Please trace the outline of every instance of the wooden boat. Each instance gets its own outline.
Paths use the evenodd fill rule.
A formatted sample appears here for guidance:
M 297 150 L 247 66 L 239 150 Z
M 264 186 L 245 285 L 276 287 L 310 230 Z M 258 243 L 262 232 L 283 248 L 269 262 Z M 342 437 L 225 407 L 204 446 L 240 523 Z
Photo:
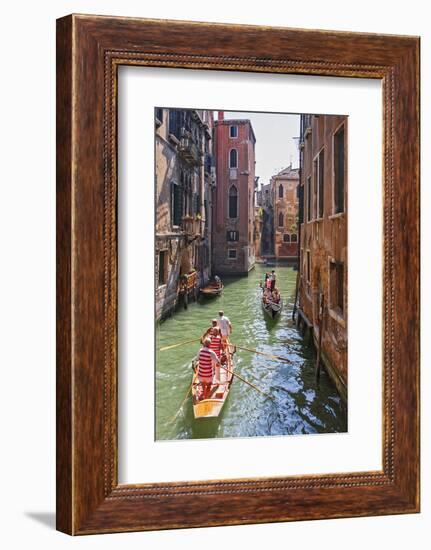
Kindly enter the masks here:
M 264 292 L 263 290 L 261 301 L 264 312 L 270 319 L 274 320 L 280 316 L 283 306 L 283 302 L 281 296 L 279 302 L 274 302 L 269 298 L 266 302 L 264 299 Z
M 199 399 L 201 387 L 197 375 L 199 363 L 197 358 L 192 365 L 194 370 L 192 388 L 193 410 L 195 419 L 210 418 L 214 418 L 218 417 L 228 396 L 233 379 L 234 365 L 233 357 L 235 352 L 235 347 L 227 341 L 226 350 L 226 361 L 220 369 L 220 384 L 213 384 L 211 391 L 210 397 L 206 399 Z M 227 367 L 228 371 L 222 367 Z
M 200 293 L 204 296 L 212 297 L 221 295 L 224 288 L 224 286 L 222 282 L 218 283 L 216 281 L 212 281 L 206 286 L 200 289 Z

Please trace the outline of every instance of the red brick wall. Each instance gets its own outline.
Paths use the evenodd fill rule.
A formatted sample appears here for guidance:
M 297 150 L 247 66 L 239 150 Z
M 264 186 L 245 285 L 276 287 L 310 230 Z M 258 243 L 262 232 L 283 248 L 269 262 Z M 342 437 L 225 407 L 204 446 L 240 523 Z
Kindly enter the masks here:
M 254 165 L 254 142 L 250 139 L 251 131 L 250 122 L 243 120 L 217 120 L 216 125 L 215 155 L 216 159 L 216 188 L 215 213 L 213 227 L 213 271 L 221 273 L 244 273 L 248 271 L 249 257 L 248 250 L 254 251 L 253 239 L 254 211 L 253 203 L 255 170 Z M 238 216 L 235 220 L 228 217 L 228 195 L 231 185 L 235 185 L 238 193 Z M 230 151 L 234 147 L 238 153 L 237 179 L 230 179 L 230 169 L 229 165 Z M 227 242 L 226 233 L 231 230 L 239 232 L 239 240 L 235 242 Z M 237 261 L 228 259 L 228 248 L 237 250 Z M 230 138 L 230 125 L 236 125 L 238 129 L 238 137 Z

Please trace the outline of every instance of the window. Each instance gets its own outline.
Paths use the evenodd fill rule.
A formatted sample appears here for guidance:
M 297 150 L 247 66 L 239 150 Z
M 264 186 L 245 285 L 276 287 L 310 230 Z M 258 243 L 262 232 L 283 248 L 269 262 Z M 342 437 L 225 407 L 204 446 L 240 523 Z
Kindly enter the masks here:
M 315 158 L 313 162 L 313 170 L 312 174 L 313 178 L 312 189 L 312 196 L 311 200 L 312 206 L 312 211 L 311 218 L 314 219 L 318 217 L 317 214 L 317 204 L 318 182 L 318 158 Z
M 155 111 L 155 115 L 158 121 L 161 121 L 159 122 L 163 123 L 163 109 L 161 108 L 156 108 Z
M 182 210 L 183 206 L 182 201 L 182 194 L 181 187 L 175 182 L 171 182 L 171 222 L 173 226 L 180 226 L 182 217 Z
M 279 198 L 283 198 L 283 186 L 281 183 L 279 186 L 279 194 L 278 192 Z
M 307 179 L 307 221 L 311 221 L 312 219 L 312 190 L 311 181 L 311 177 L 310 175 Z
M 235 185 L 232 185 L 229 190 L 228 208 L 229 214 L 229 218 L 237 218 L 238 214 L 238 193 L 237 189 Z
M 284 234 L 283 237 L 283 241 L 289 243 L 291 242 L 291 239 L 289 234 Z
M 318 207 L 318 213 L 317 218 L 323 218 L 324 212 L 324 150 L 322 149 L 318 156 L 318 190 L 317 188 L 318 193 L 317 197 Z
M 306 280 L 308 285 L 310 285 L 311 281 L 311 262 L 310 251 L 307 251 L 306 254 Z
M 227 239 L 228 243 L 229 241 L 234 242 L 239 240 L 239 231 L 227 231 Z
M 199 194 L 195 192 L 194 197 L 194 210 L 196 215 L 199 214 L 201 214 L 201 199 Z
M 228 249 L 228 259 L 236 259 L 237 257 L 237 250 L 235 249 Z
M 283 227 L 284 225 L 284 216 L 282 212 L 280 212 L 278 218 L 278 225 L 279 227 Z
M 183 112 L 179 110 L 175 110 L 169 109 L 169 134 L 174 135 L 177 139 L 181 139 L 181 130 L 184 124 L 183 116 Z
M 158 271 L 158 282 L 159 286 L 166 284 L 167 280 L 167 250 L 164 250 L 159 252 Z
M 298 205 L 299 205 L 298 212 L 298 221 L 301 225 L 304 221 L 304 189 L 303 185 L 298 185 L 297 189 Z
M 330 305 L 331 309 L 342 315 L 344 310 L 344 264 L 341 262 L 331 260 L 330 263 Z
M 229 167 L 232 168 L 237 168 L 238 166 L 238 157 L 237 150 L 235 149 L 231 149 L 230 152 L 229 163 Z
M 230 126 L 230 138 L 237 138 L 238 136 L 238 127 L 236 126 Z
M 298 239 L 297 238 L 297 234 L 292 234 L 291 237 L 291 241 L 292 243 L 296 243 Z
M 334 188 L 333 192 L 334 202 L 334 214 L 344 212 L 344 166 L 345 162 L 344 139 L 344 125 L 334 134 Z

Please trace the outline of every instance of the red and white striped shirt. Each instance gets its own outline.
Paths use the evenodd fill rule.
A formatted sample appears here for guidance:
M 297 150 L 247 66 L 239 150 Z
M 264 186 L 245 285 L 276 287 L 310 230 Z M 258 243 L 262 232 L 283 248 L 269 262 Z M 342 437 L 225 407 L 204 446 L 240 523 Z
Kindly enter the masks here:
M 217 355 L 213 351 L 206 347 L 200 349 L 198 356 L 199 365 L 198 370 L 198 377 L 213 377 L 213 362 L 219 362 Z
M 218 335 L 213 335 L 211 336 L 211 340 L 210 349 L 218 356 L 216 357 L 220 357 L 221 351 L 221 337 L 218 333 Z

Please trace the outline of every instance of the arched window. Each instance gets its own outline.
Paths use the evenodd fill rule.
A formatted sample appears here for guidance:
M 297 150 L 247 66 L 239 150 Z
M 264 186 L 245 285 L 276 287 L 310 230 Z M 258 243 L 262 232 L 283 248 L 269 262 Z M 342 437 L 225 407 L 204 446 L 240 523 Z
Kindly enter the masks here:
M 283 241 L 288 243 L 292 241 L 291 240 L 290 235 L 286 233 L 286 234 L 283 235 Z
M 236 149 L 232 149 L 230 150 L 229 163 L 229 167 L 232 168 L 237 168 L 238 166 L 238 154 Z
M 237 189 L 235 185 L 232 185 L 229 190 L 229 197 L 228 204 L 229 218 L 237 218 L 238 214 L 238 193 Z
M 283 227 L 284 225 L 284 216 L 282 212 L 280 212 L 278 218 L 278 225 L 279 227 Z
M 279 198 L 283 198 L 283 186 L 281 183 L 279 186 Z
M 292 234 L 291 237 L 291 242 L 295 242 L 296 244 L 297 240 L 297 234 Z

